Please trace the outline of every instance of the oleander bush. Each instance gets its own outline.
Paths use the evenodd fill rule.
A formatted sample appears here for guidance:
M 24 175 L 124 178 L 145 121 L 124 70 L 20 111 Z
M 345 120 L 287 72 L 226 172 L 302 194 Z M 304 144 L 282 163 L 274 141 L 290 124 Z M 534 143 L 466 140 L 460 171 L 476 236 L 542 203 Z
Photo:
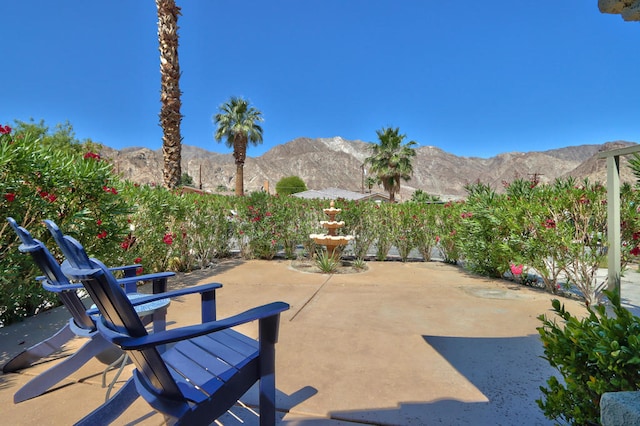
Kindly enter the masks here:
M 599 424 L 600 410 L 600 397 L 606 392 L 640 390 L 640 318 L 633 315 L 621 305 L 619 296 L 606 292 L 611 303 L 612 313 L 608 314 L 604 304 L 588 308 L 588 315 L 580 319 L 567 311 L 557 298 L 552 303 L 553 311 L 557 319 L 551 319 L 544 315 L 537 317 L 543 323 L 538 329 L 544 348 L 544 358 L 563 376 L 561 381 L 554 375 L 546 381 L 547 387 L 541 386 L 543 397 L 536 401 L 546 417 L 564 424 L 578 425 Z
M 0 267 L 3 272 L 0 276 L 0 323 L 7 324 L 59 303 L 56 297 L 43 289 L 33 278 L 40 274 L 28 255 L 19 254 L 17 237 L 6 221 L 6 217 L 12 217 L 31 232 L 34 237 L 46 243 L 54 254 L 60 256 L 51 243 L 52 239 L 40 221 L 47 218 L 52 219 L 69 234 L 81 240 L 90 254 L 111 262 L 118 261 L 117 249 L 126 229 L 126 216 L 132 210 L 119 194 L 119 180 L 113 176 L 110 164 L 100 159 L 99 155 L 92 151 L 93 145 L 89 140 L 82 145 L 76 140 L 69 125 L 59 126 L 52 132 L 42 124 L 18 122 L 14 129 L 1 125 L 0 144 L 0 201 L 2 221 L 0 225 Z

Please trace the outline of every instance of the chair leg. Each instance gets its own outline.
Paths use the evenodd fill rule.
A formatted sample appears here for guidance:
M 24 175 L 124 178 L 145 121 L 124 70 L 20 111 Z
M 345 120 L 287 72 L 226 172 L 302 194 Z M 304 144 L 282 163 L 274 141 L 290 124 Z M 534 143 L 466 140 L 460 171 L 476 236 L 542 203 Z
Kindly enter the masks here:
M 259 323 L 259 333 L 260 355 L 259 366 L 260 370 L 259 389 L 260 426 L 271 426 L 275 425 L 276 414 L 275 369 L 275 343 L 277 340 L 277 333 L 279 316 L 274 316 L 261 319 Z
M 96 426 L 109 425 L 127 409 L 139 396 L 134 383 L 133 378 L 130 378 L 114 396 L 76 423 L 75 426 Z
M 275 391 L 275 374 L 262 375 L 259 382 L 259 412 L 260 418 L 259 420 L 260 426 L 271 426 L 275 425 L 276 412 L 275 399 L 276 394 Z
M 14 402 L 17 403 L 36 397 L 40 395 L 71 374 L 76 371 L 91 359 L 103 351 L 112 347 L 113 345 L 96 333 L 90 340 L 81 347 L 78 351 L 31 380 L 16 392 L 14 396 Z
M 2 369 L 3 373 L 8 373 L 17 371 L 29 367 L 35 362 L 42 358 L 44 358 L 61 349 L 63 345 L 76 336 L 75 334 L 70 328 L 68 323 L 52 336 L 41 342 L 23 351 L 7 362 Z

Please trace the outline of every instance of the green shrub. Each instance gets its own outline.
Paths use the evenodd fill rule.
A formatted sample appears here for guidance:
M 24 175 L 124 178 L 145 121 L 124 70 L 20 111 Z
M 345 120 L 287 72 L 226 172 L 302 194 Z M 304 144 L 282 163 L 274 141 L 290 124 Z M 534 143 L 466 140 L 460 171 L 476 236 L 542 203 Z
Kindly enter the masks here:
M 436 245 L 442 253 L 445 262 L 455 264 L 461 258 L 460 249 L 460 240 L 465 236 L 459 232 L 461 219 L 461 213 L 466 203 L 461 202 L 448 202 L 443 205 L 441 209 L 436 209 L 435 217 L 436 229 Z
M 563 326 L 543 315 L 538 317 L 543 325 L 537 328 L 544 346 L 544 358 L 562 375 L 562 381 L 553 376 L 547 380 L 547 387 L 541 387 L 544 397 L 536 401 L 547 418 L 575 425 L 580 425 L 599 422 L 600 409 L 599 404 L 603 392 L 640 390 L 640 319 L 621 306 L 619 296 L 607 292 L 613 313 L 609 316 L 604 305 L 589 308 L 587 317 L 580 319 L 570 314 L 558 300 L 552 301 L 553 311 L 561 319 Z
M 120 182 L 112 173 L 112 165 L 101 159 L 98 154 L 89 150 L 96 148 L 92 143 L 81 144 L 74 138 L 70 126 L 59 126 L 53 133 L 42 124 L 24 123 L 18 122 L 16 128 L 0 135 L 0 218 L 3 222 L 0 226 L 0 269 L 4 272 L 0 277 L 0 322 L 5 325 L 59 303 L 54 295 L 42 289 L 39 283 L 33 279 L 41 274 L 29 257 L 19 253 L 17 237 L 7 224 L 6 217 L 10 216 L 48 246 L 54 255 L 61 258 L 49 234 L 41 223 L 43 219 L 53 219 L 64 232 L 81 240 L 90 255 L 101 258 L 108 264 L 118 259 L 119 246 L 126 232 L 126 215 L 131 211 L 119 192 Z
M 296 176 L 289 176 L 281 179 L 277 182 L 276 186 L 276 190 L 277 194 L 283 196 L 290 195 L 295 193 L 302 192 L 307 190 L 306 184 L 304 182 L 300 177 Z
M 340 217 L 345 223 L 342 233 L 355 236 L 352 241 L 354 256 L 358 259 L 364 259 L 369 249 L 377 238 L 377 227 L 375 223 L 377 219 L 376 210 L 378 208 L 376 203 L 371 201 L 344 201 L 338 204 L 342 211 Z
M 508 243 L 509 230 L 505 218 L 509 212 L 509 205 L 505 204 L 505 197 L 497 193 L 487 185 L 477 183 L 466 187 L 469 194 L 464 210 L 461 214 L 462 219 L 460 232 L 465 236 L 458 242 L 467 267 L 474 272 L 493 277 L 501 277 L 508 270 L 513 255 Z

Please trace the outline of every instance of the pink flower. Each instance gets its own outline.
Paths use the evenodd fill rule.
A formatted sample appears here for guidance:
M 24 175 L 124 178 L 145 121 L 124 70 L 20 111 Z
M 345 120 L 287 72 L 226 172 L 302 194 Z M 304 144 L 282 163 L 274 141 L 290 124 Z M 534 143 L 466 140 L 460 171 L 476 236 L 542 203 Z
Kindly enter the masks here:
M 16 194 L 14 193 L 6 193 L 5 195 L 4 193 L 4 198 L 9 202 L 13 202 L 15 200 Z
M 163 238 L 163 242 L 168 245 L 171 245 L 173 242 L 173 235 L 169 233 L 167 233 Z
M 437 235 L 435 239 L 436 243 L 436 244 L 440 242 L 440 237 L 438 236 Z
M 523 270 L 523 265 L 521 264 L 518 265 L 512 264 L 510 266 L 511 271 L 513 275 L 518 276 L 522 274 Z

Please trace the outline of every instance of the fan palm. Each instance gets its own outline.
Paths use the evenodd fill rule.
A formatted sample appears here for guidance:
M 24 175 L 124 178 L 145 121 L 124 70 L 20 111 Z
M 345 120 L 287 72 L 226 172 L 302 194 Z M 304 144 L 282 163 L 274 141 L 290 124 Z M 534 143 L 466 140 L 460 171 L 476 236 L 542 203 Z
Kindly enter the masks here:
M 248 101 L 242 98 L 236 97 L 231 97 L 229 101 L 223 104 L 219 108 L 219 112 L 214 117 L 214 122 L 217 126 L 214 138 L 219 142 L 224 138 L 227 146 L 233 149 L 233 154 L 236 166 L 236 180 L 235 191 L 236 195 L 240 196 L 244 195 L 243 176 L 243 170 L 246 157 L 247 144 L 259 145 L 263 140 L 262 135 L 263 131 L 259 123 L 263 121 L 262 113 L 250 105 Z
M 640 186 L 640 155 L 637 153 L 633 153 L 631 157 L 628 159 L 629 165 L 632 171 L 632 172 L 636 178 L 636 186 Z
M 389 127 L 376 131 L 380 143 L 372 146 L 372 156 L 368 157 L 365 162 L 371 165 L 370 169 L 372 173 L 376 175 L 389 195 L 391 203 L 395 201 L 395 194 L 399 192 L 401 179 L 407 181 L 411 178 L 413 171 L 411 160 L 416 154 L 412 146 L 416 145 L 416 142 L 412 141 L 402 144 L 406 136 L 399 133 L 399 128 L 393 128 Z
M 180 70 L 178 58 L 178 42 L 177 23 L 181 8 L 176 5 L 175 0 L 156 0 L 158 19 L 158 36 L 160 56 L 161 86 L 161 100 L 160 123 L 163 130 L 163 153 L 164 165 L 163 178 L 164 186 L 168 188 L 174 188 L 180 185 L 181 175 L 181 144 L 182 140 L 180 128 L 182 116 L 180 112 L 181 104 L 181 92 L 179 86 Z

